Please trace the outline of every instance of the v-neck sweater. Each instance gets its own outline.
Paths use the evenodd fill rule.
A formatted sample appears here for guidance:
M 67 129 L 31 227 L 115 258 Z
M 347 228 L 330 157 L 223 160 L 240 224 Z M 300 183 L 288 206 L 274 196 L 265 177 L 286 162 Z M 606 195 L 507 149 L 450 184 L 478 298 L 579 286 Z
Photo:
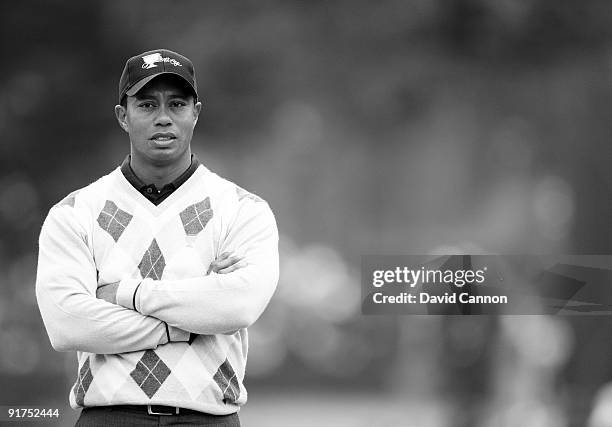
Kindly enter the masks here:
M 147 184 L 140 179 L 133 170 L 130 164 L 131 159 L 131 155 L 128 154 L 124 160 L 120 167 L 122 173 L 131 185 L 144 195 L 149 200 L 156 205 L 160 203 L 185 182 L 196 171 L 200 164 L 198 159 L 193 153 L 191 156 L 191 161 L 190 165 L 178 178 L 159 189 L 153 184 Z
M 119 168 L 86 187 L 70 194 L 50 210 L 41 230 L 36 293 L 43 320 L 53 346 L 60 351 L 77 350 L 79 365 L 76 380 L 69 397 L 72 408 L 127 404 L 156 404 L 182 407 L 214 414 L 233 414 L 246 402 L 247 392 L 243 384 L 248 346 L 247 328 L 259 317 L 274 292 L 278 279 L 278 232 L 273 214 L 265 201 L 199 165 L 191 176 L 156 206 L 130 184 Z M 224 252 L 245 257 L 246 266 L 228 274 L 207 273 L 210 263 Z M 116 305 L 95 297 L 97 286 L 119 282 Z

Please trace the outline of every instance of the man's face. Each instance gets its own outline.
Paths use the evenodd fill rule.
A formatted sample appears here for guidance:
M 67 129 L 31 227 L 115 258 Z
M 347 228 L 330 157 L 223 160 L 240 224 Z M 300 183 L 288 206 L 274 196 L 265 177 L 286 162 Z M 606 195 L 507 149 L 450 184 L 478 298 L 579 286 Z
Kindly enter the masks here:
M 119 106 L 115 107 L 117 117 L 122 128 L 129 134 L 132 156 L 143 162 L 159 166 L 168 165 L 178 162 L 190 153 L 190 144 L 193 132 L 201 107 L 199 102 L 194 104 L 194 98 L 190 91 L 174 77 L 167 75 L 161 75 L 147 84 L 134 96 L 127 96 L 127 107 Z

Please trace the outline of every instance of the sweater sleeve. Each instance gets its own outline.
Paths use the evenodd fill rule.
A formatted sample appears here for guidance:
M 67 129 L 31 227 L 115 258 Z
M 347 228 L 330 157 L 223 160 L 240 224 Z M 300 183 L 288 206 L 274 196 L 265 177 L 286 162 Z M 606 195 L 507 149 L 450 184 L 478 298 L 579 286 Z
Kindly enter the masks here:
M 234 221 L 229 227 L 226 237 L 220 244 L 219 253 L 227 252 L 244 256 L 247 266 L 227 274 L 215 274 L 179 280 L 160 280 L 144 279 L 134 291 L 135 297 L 119 299 L 118 303 L 128 308 L 133 308 L 141 313 L 159 318 L 176 327 L 199 334 L 209 334 L 226 333 L 250 326 L 263 312 L 276 288 L 279 274 L 278 234 L 275 218 L 266 202 L 246 200 L 238 208 Z M 123 294 L 121 290 L 122 282 L 118 295 Z
M 70 351 L 75 350 L 101 354 L 113 354 L 154 348 L 171 340 L 186 341 L 189 334 L 169 326 L 162 321 L 96 298 L 97 280 L 97 272 L 93 257 L 86 243 L 86 232 L 77 219 L 74 208 L 67 206 L 56 206 L 51 209 L 42 227 L 39 242 L 39 253 L 36 286 L 36 297 L 43 321 L 53 347 L 59 351 Z

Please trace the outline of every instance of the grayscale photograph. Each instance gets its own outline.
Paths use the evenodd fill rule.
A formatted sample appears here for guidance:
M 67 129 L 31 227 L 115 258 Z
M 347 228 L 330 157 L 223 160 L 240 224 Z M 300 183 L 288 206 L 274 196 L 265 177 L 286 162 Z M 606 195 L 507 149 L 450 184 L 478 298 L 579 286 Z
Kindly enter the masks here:
M 0 88 L 0 425 L 65 427 L 176 426 L 285 427 L 612 427 L 612 2 L 531 0 L 235 1 L 22 1 L 0 2 L 1 41 L 4 63 Z

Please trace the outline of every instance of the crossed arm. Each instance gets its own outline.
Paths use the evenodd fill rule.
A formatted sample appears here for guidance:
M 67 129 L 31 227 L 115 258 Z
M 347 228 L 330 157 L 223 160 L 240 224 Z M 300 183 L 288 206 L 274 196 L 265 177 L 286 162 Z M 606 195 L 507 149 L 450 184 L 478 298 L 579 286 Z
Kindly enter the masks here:
M 96 298 L 95 293 L 97 286 L 97 272 L 93 257 L 85 242 L 85 233 L 69 206 L 53 207 L 42 227 L 39 242 L 39 253 L 36 286 L 36 295 L 40 311 L 52 345 L 58 351 L 78 350 L 101 354 L 119 353 L 154 348 L 171 340 L 186 340 L 188 333 L 169 326 L 159 319 L 146 316 Z
M 92 255 L 84 240 L 85 234 L 69 207 L 53 208 L 46 220 L 41 233 L 36 292 L 40 310 L 53 347 L 60 351 L 78 350 L 101 354 L 118 353 L 154 348 L 170 341 L 187 341 L 191 332 L 202 334 L 227 333 L 250 325 L 258 318 L 270 299 L 278 281 L 278 235 L 275 222 L 271 212 L 264 202 L 255 207 L 239 210 L 223 242 L 221 251 L 231 253 L 244 253 L 244 258 L 239 261 L 235 258 L 221 258 L 211 265 L 210 274 L 183 280 L 162 281 L 127 279 L 98 293 L 97 272 Z M 116 304 L 109 303 L 114 292 Z
M 216 260 L 211 263 L 207 272 L 207 275 L 212 272 L 220 274 L 226 274 L 236 270 L 245 266 L 246 264 L 241 256 L 235 256 L 225 252 L 220 255 Z M 96 290 L 96 297 L 104 300 L 113 304 L 118 304 L 117 299 L 117 292 L 120 282 L 113 282 L 115 283 L 99 284 Z

